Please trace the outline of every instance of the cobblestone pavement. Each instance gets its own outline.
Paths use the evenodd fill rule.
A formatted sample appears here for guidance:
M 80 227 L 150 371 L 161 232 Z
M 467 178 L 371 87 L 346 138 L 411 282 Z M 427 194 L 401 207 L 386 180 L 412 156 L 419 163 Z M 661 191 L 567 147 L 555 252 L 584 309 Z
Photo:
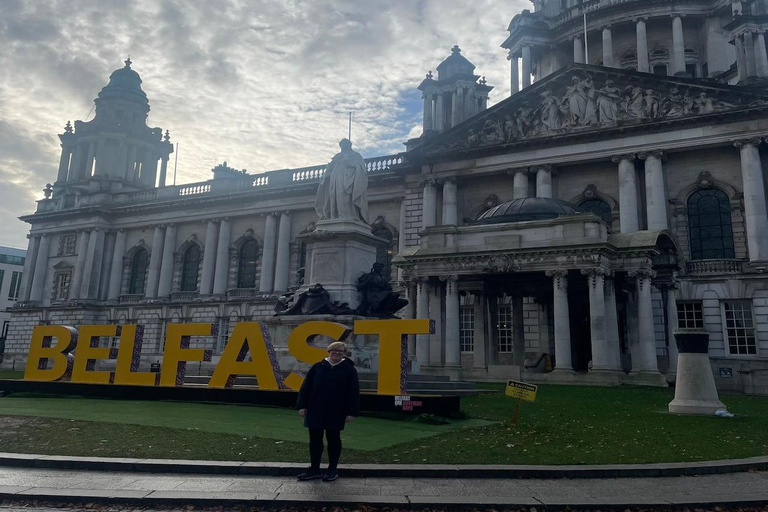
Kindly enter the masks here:
M 247 503 L 276 505 L 294 503 L 360 503 L 410 508 L 442 505 L 513 506 L 536 507 L 618 505 L 628 506 L 718 504 L 768 504 L 768 472 L 753 472 L 687 477 L 551 480 L 533 479 L 381 478 L 364 478 L 344 477 L 335 482 L 298 482 L 292 477 L 191 475 L 187 474 L 160 474 L 0 467 L 0 499 L 22 500 L 87 501 L 122 500 L 136 504 L 186 503 L 204 505 Z

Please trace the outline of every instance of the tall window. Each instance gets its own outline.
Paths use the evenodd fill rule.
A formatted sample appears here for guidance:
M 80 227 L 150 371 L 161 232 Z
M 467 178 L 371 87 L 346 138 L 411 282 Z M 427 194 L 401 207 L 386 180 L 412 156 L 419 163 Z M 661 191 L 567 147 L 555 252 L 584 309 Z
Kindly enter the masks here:
M 128 294 L 144 294 L 145 280 L 149 259 L 147 251 L 142 249 L 134 254 L 131 264 L 131 268 Z
M 598 198 L 593 198 L 581 202 L 579 206 L 583 209 L 594 214 L 606 223 L 610 228 L 612 220 L 611 206 L 605 201 Z
M 237 288 L 254 288 L 256 281 L 256 271 L 258 248 L 256 240 L 249 240 L 242 244 L 239 250 L 237 282 Z
M 219 354 L 223 352 L 226 346 L 226 343 L 229 337 L 230 317 L 221 317 L 219 320 L 218 331 L 218 335 L 216 341 L 216 346 L 215 353 Z
M 474 305 L 461 305 L 459 310 L 460 330 L 460 348 L 461 352 L 474 352 Z
M 17 300 L 20 292 L 22 272 L 14 271 L 12 273 L 9 291 L 8 298 L 10 300 Z
M 512 304 L 499 304 L 497 311 L 497 315 L 498 351 L 501 353 L 509 353 L 513 351 L 513 338 L 514 334 L 513 329 L 513 323 Z
M 182 265 L 182 273 L 180 289 L 182 291 L 196 291 L 199 271 L 200 257 L 201 256 L 199 247 L 196 245 L 191 245 L 184 253 Z
M 723 304 L 723 311 L 725 330 L 729 353 L 732 355 L 756 355 L 757 351 L 751 301 L 742 300 L 744 301 L 725 301 Z
M 687 203 L 690 238 L 691 256 L 692 260 L 735 258 L 730 206 L 727 195 L 723 191 L 713 188 L 697 190 L 689 197 Z
M 679 328 L 704 328 L 703 318 L 702 301 L 677 301 L 678 323 Z
M 4 270 L 0 269 L 0 291 L 2 288 L 2 286 L 4 278 Z
M 377 253 L 376 262 L 384 265 L 382 272 L 384 276 L 386 276 L 389 281 L 391 274 L 391 264 L 394 250 L 393 249 L 393 234 L 385 225 L 378 225 L 371 231 L 375 236 L 386 239 L 388 242 L 387 246 L 377 248 Z
M 54 300 L 66 300 L 68 297 L 69 288 L 70 284 L 71 274 L 62 272 L 55 275 L 54 282 Z

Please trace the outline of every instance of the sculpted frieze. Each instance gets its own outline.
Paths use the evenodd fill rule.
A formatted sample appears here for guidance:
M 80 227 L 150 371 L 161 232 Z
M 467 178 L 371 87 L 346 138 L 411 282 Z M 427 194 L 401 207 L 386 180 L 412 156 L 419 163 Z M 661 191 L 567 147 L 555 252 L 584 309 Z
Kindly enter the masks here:
M 766 101 L 758 97 L 707 89 L 699 86 L 665 82 L 661 77 L 653 89 L 627 78 L 626 83 L 618 83 L 605 75 L 579 69 L 551 81 L 544 90 L 531 90 L 527 96 L 523 95 L 516 101 L 512 98 L 507 105 L 493 110 L 489 115 L 470 125 L 465 132 L 438 146 L 434 150 L 466 149 L 510 143 L 541 136 L 551 136 L 595 129 L 703 115 L 752 106 L 766 105 Z

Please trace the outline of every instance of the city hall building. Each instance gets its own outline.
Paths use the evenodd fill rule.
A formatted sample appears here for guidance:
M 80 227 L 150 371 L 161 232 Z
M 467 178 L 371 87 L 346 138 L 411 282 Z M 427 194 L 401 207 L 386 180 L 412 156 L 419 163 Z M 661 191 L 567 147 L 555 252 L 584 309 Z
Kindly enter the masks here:
M 512 96 L 488 108 L 489 86 L 457 46 L 418 86 L 424 99 L 423 136 L 407 141 L 405 153 L 367 159 L 371 231 L 390 243 L 378 252 L 393 285 L 411 300 L 402 316 L 434 319 L 437 332 L 408 341 L 414 371 L 462 379 L 497 380 L 520 377 L 533 381 L 664 385 L 674 377 L 677 352 L 673 332 L 678 328 L 706 328 L 714 376 L 719 388 L 768 394 L 768 221 L 764 170 L 768 129 L 768 56 L 764 34 L 768 26 L 765 0 L 658 2 L 534 0 L 534 9 L 515 15 L 500 45 L 510 53 Z M 94 120 L 66 125 L 57 176 L 33 214 L 22 218 L 32 226 L 19 299 L 13 308 L 3 366 L 23 360 L 35 324 L 139 323 L 145 326 L 143 360 L 146 365 L 160 358 L 168 322 L 213 322 L 219 325 L 218 338 L 194 340 L 219 355 L 235 322 L 264 321 L 274 327 L 284 320 L 273 316 L 276 297 L 305 285 L 306 242 L 315 231 L 315 193 L 325 165 L 250 175 L 220 164 L 207 182 L 166 186 L 168 161 L 173 149 L 167 132 L 145 126 L 149 104 L 129 60 L 98 95 Z M 355 338 L 352 351 L 362 368 L 376 370 L 375 346 Z M 283 369 L 292 369 L 283 339 L 275 339 Z

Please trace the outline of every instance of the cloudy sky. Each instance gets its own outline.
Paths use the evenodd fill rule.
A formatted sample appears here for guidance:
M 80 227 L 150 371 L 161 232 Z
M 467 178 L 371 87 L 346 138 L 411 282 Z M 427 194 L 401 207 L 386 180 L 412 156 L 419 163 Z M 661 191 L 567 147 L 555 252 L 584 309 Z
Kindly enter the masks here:
M 27 225 L 16 217 L 33 212 L 45 183 L 54 181 L 60 153 L 58 137 L 67 121 L 91 119 L 94 98 L 129 54 L 152 105 L 148 124 L 170 130 L 172 142 L 180 144 L 177 184 L 207 180 L 213 166 L 226 160 L 231 166 L 252 172 L 325 163 L 337 150 L 336 142 L 347 132 L 347 112 L 353 111 L 353 143 L 365 157 L 400 152 L 407 137 L 420 135 L 421 99 L 415 86 L 457 45 L 493 87 L 490 104 L 509 96 L 507 53 L 499 47 L 512 16 L 531 4 L 524 0 L 29 0 L 0 0 L 0 197 L 0 245 L 26 246 Z

